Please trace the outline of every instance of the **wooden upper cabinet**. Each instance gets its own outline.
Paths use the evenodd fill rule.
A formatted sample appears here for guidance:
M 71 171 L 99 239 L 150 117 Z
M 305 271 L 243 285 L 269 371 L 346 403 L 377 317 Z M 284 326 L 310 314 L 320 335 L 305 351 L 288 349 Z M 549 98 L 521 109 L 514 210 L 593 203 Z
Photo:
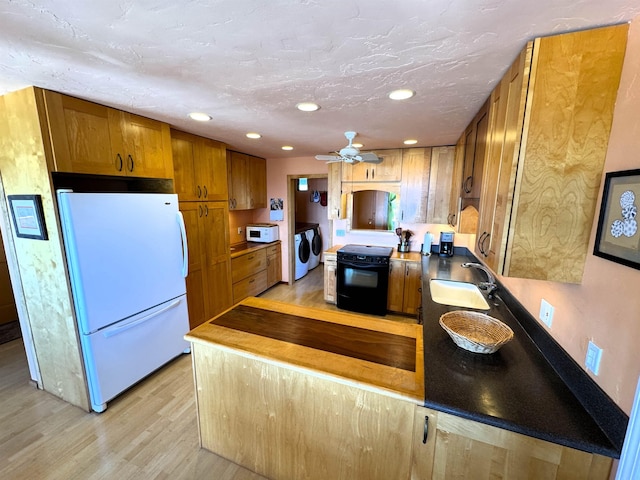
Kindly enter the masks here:
M 113 144 L 112 151 L 116 151 L 116 156 L 122 156 L 125 160 L 125 174 L 132 176 L 154 178 L 173 178 L 173 170 L 170 137 L 170 129 L 168 124 L 125 112 L 113 111 L 114 115 L 110 115 L 110 129 L 113 133 L 112 140 L 118 143 Z
M 266 208 L 267 204 L 266 191 L 266 160 L 262 158 L 256 157 L 238 152 L 230 151 L 227 154 L 229 205 L 230 210 L 242 210 L 258 208 Z
M 174 187 L 181 201 L 215 201 L 228 199 L 226 152 L 225 146 L 219 142 L 183 132 L 171 130 L 171 147 L 173 155 L 174 173 Z
M 507 73 L 508 78 L 501 89 L 499 107 L 504 114 L 504 135 L 500 144 L 499 123 L 494 124 L 499 134 L 491 140 L 489 159 L 491 163 L 488 173 L 492 178 L 485 190 L 481 210 L 491 210 L 480 225 L 478 250 L 489 252 L 485 260 L 497 273 L 507 276 L 573 283 L 581 283 L 596 208 L 626 44 L 628 28 L 626 24 L 536 39 L 532 48 L 529 44 L 518 60 L 517 73 L 513 66 Z M 496 167 L 498 151 L 502 151 L 500 165 Z
M 463 170 L 465 151 L 465 134 L 463 132 L 458 141 L 455 148 L 451 180 L 449 204 L 449 211 L 447 217 L 447 223 L 454 228 L 459 228 L 459 217 L 461 205 L 460 203 L 461 193 L 461 188 L 463 176 Z
M 427 208 L 432 150 L 431 148 L 411 148 L 402 150 L 402 180 L 400 188 L 401 221 L 411 223 L 426 223 L 427 215 Z
M 431 160 L 427 200 L 426 205 L 427 214 L 426 223 L 437 224 L 445 224 L 450 222 L 451 203 L 451 179 L 454 174 L 455 164 L 455 147 L 451 146 L 431 147 Z
M 463 198 L 479 198 L 481 190 L 483 169 L 485 158 L 489 118 L 488 117 L 489 102 L 487 101 L 480 109 L 470 124 L 465 131 L 465 152 L 463 170 L 463 178 L 461 194 Z
M 400 182 L 402 175 L 402 158 L 403 156 L 402 149 L 392 149 L 388 150 L 378 150 L 373 152 L 384 160 L 378 164 L 363 162 L 348 164 L 343 163 L 342 174 L 342 181 L 351 182 Z
M 154 178 L 172 178 L 173 172 L 169 128 L 167 124 L 54 92 L 44 90 L 46 113 L 53 152 L 53 171 L 80 173 L 130 176 Z

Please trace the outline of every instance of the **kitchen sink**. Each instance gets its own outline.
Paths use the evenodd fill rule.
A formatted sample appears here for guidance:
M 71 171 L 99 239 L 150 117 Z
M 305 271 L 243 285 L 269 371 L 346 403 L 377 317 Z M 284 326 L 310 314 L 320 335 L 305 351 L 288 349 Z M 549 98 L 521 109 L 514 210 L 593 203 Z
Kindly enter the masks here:
M 441 304 L 460 307 L 487 310 L 491 308 L 476 285 L 471 283 L 448 280 L 440 279 L 430 279 L 430 291 L 433 302 Z

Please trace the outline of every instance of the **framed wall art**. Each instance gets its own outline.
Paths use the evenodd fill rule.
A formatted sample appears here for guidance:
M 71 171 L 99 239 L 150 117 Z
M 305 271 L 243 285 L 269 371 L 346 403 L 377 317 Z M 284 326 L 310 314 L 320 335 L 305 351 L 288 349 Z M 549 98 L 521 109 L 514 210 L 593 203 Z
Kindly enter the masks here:
M 48 239 L 45 221 L 44 220 L 41 197 L 40 195 L 9 195 L 8 198 L 11 212 L 16 233 L 18 237 L 42 240 Z
M 606 174 L 603 195 L 597 229 L 594 250 L 594 255 L 640 270 L 640 234 L 638 230 L 637 213 L 640 202 L 640 170 L 626 170 L 628 171 L 610 172 Z

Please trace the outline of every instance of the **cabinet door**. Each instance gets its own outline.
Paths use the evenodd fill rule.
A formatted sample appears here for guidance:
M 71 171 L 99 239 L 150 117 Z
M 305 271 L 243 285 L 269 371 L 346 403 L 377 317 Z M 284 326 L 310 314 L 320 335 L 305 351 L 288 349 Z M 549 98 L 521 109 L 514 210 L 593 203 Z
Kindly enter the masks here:
M 247 159 L 247 167 L 248 176 L 247 183 L 249 208 L 266 208 L 267 204 L 266 193 L 266 160 L 258 157 L 248 156 Z
M 389 267 L 388 296 L 387 305 L 387 309 L 394 312 L 402 312 L 403 310 L 405 277 L 404 262 L 399 260 L 391 260 Z
M 226 202 L 203 202 L 204 214 L 203 218 L 204 224 L 204 242 L 206 254 L 207 286 L 206 294 L 208 301 L 208 313 L 209 319 L 232 305 L 232 287 L 230 265 L 229 240 L 228 209 Z
M 224 201 L 228 200 L 227 163 L 226 149 L 224 145 L 219 142 L 202 138 L 199 144 L 196 166 L 196 173 L 198 181 L 202 186 L 202 194 L 204 199 L 211 201 Z
M 335 255 L 330 255 L 325 253 L 324 272 L 324 297 L 326 302 L 329 303 L 335 304 L 337 300 L 336 295 L 337 266 L 337 260 Z
M 476 480 L 489 480 L 494 478 L 552 480 L 583 478 L 604 480 L 608 478 L 612 462 L 609 458 L 580 451 L 448 414 L 417 406 L 415 410 L 414 423 L 413 456 L 411 478 L 416 480 L 432 478 L 443 479 L 472 478 Z M 425 438 L 425 417 L 428 419 Z
M 476 115 L 470 125 L 465 132 L 465 154 L 462 193 L 463 198 L 479 198 L 481 193 L 482 175 L 486 152 L 488 125 L 489 121 L 488 114 L 489 102 L 488 99 Z
M 280 243 L 279 245 L 268 247 L 267 250 L 267 284 L 268 288 L 280 282 L 282 277 L 281 278 L 282 269 L 281 252 Z
M 118 113 L 107 107 L 50 91 L 44 90 L 49 130 L 53 149 L 54 165 L 55 171 L 80 173 L 114 175 L 125 175 L 125 159 L 112 151 L 112 133 L 110 129 L 110 119 Z
M 328 163 L 328 205 L 327 212 L 329 220 L 344 218 L 346 214 L 345 209 L 342 209 L 341 205 L 342 197 L 342 186 L 341 179 L 343 162 Z
M 421 305 L 422 279 L 421 272 L 421 263 L 417 262 L 405 262 L 405 276 L 403 298 L 403 305 L 402 312 L 408 314 L 413 315 L 417 314 L 418 310 Z
M 430 168 L 432 152 L 432 148 L 413 148 L 409 149 L 404 149 L 402 153 L 402 179 L 400 196 L 401 210 L 401 220 L 405 222 L 414 223 L 426 223 L 427 213 L 427 202 L 429 191 Z
M 342 175 L 342 180 L 349 182 L 400 182 L 402 174 L 402 149 L 392 149 L 388 150 L 378 150 L 372 152 L 383 159 L 382 163 L 375 164 L 364 162 L 360 162 L 352 164 L 343 164 Z
M 182 132 L 171 131 L 171 139 L 174 173 L 174 188 L 181 201 L 203 200 L 203 190 L 202 186 L 198 181 L 198 176 L 196 164 L 196 158 L 197 142 L 195 138 Z
M 465 154 L 465 134 L 463 133 L 456 144 L 454 157 L 454 163 L 451 180 L 451 186 L 449 204 L 449 213 L 447 217 L 447 223 L 454 228 L 458 227 L 459 221 L 461 190 L 463 175 L 463 170 Z
M 171 150 L 171 138 L 168 124 L 125 112 L 119 112 L 118 116 L 112 116 L 111 123 L 113 149 L 124 158 L 126 175 L 132 176 L 154 178 L 173 178 L 173 168 Z
M 227 152 L 228 183 L 229 199 L 229 206 L 230 210 L 242 210 L 250 208 L 248 194 L 246 186 L 248 174 L 247 169 L 247 156 L 238 152 Z
M 455 147 L 451 146 L 433 147 L 431 150 L 431 160 L 428 191 L 428 195 L 426 203 L 426 223 L 439 224 L 448 224 L 450 219 L 449 215 L 451 210 L 450 204 L 451 194 L 451 180 L 454 173 L 455 159 Z
M 204 239 L 204 230 L 205 225 L 202 219 L 204 216 L 204 209 L 202 204 L 191 202 L 180 202 L 180 210 L 184 218 L 186 230 L 189 255 L 188 274 L 186 279 L 187 299 L 190 329 L 192 329 L 199 325 L 208 319 L 207 315 L 208 303 L 205 293 L 206 283 L 206 274 L 205 267 L 206 261 Z
M 528 77 L 531 54 L 531 45 L 524 49 L 491 95 L 491 126 L 489 134 L 489 149 L 485 168 L 480 205 L 480 211 L 475 252 L 492 269 L 497 272 L 501 272 L 505 246 L 502 240 L 506 240 L 505 221 L 508 206 L 512 199 L 511 193 L 514 186 L 526 97 L 526 86 L 528 82 L 523 83 Z

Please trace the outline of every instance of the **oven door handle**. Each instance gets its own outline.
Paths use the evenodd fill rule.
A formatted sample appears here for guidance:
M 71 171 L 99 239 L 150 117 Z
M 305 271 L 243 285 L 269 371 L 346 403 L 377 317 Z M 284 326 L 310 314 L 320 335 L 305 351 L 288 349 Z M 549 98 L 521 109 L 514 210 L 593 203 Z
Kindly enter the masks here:
M 388 264 L 378 264 L 362 262 L 357 262 L 341 260 L 338 260 L 336 264 L 341 265 L 348 267 L 364 269 L 379 269 L 382 267 L 388 266 Z

